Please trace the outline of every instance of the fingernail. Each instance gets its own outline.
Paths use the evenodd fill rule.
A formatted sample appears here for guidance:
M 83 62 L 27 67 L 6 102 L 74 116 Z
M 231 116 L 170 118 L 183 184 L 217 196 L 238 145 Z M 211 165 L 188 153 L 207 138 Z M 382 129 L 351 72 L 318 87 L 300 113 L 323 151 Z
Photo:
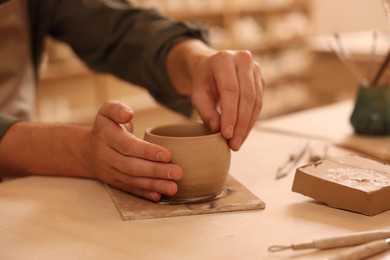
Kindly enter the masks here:
M 210 119 L 209 124 L 210 129 L 212 132 L 216 132 L 218 131 L 218 127 L 215 121 L 211 120 Z
M 232 125 L 229 125 L 229 126 L 225 128 L 225 138 L 230 139 L 233 135 L 233 131 L 234 129 Z
M 129 111 L 125 110 L 126 111 L 121 112 L 120 117 L 120 119 L 122 122 L 126 122 L 124 121 L 128 120 L 128 115 Z
M 176 179 L 176 173 L 174 169 L 173 168 L 169 168 L 168 171 L 168 178 L 170 179 L 174 179 L 172 180 Z
M 156 159 L 159 161 L 163 161 L 163 153 L 162 152 L 158 152 L 156 155 Z
M 232 141 L 232 148 L 233 148 L 237 150 L 241 147 L 242 138 L 239 136 L 235 137 L 234 137 Z
M 168 195 L 170 194 L 170 189 L 171 191 L 170 186 L 169 184 L 164 184 L 162 187 L 163 192 Z
M 161 194 L 157 193 L 158 192 L 154 192 L 150 194 L 150 199 L 153 201 L 159 201 L 161 198 Z

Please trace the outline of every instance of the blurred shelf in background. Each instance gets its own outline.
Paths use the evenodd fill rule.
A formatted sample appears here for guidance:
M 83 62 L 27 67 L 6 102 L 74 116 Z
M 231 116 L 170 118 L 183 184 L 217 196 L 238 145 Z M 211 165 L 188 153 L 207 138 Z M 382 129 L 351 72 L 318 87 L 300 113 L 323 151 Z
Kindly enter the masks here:
M 348 56 L 346 60 L 358 73 L 360 77 L 356 77 L 354 72 L 348 67 L 344 63 L 337 54 L 332 51 L 330 45 L 335 51 L 340 53 L 339 47 L 336 43 L 334 34 L 328 34 L 312 36 L 308 37 L 308 45 L 316 59 L 311 68 L 311 78 L 310 82 L 311 90 L 311 95 L 315 104 L 322 105 L 348 99 L 355 98 L 359 84 L 365 79 L 371 81 L 373 80 L 381 65 L 390 49 L 390 33 L 377 30 L 358 31 L 360 32 L 339 33 L 340 41 Z M 390 83 L 390 71 L 388 68 L 385 72 L 382 83 Z
M 313 58 L 307 47 L 306 37 L 313 29 L 310 0 L 185 0 L 138 0 L 133 2 L 142 6 L 156 8 L 166 15 L 175 19 L 191 22 L 201 22 L 207 25 L 209 29 L 212 46 L 218 49 L 246 49 L 252 52 L 256 61 L 261 65 L 263 75 L 267 83 L 264 99 L 264 106 L 261 117 L 267 118 L 307 108 L 313 106 L 308 85 Z

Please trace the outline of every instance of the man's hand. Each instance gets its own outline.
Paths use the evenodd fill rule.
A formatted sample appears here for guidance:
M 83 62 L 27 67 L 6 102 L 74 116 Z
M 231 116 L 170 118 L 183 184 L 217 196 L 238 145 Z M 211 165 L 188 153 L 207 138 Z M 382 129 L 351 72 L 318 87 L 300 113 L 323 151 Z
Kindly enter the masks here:
M 128 131 L 128 127 L 133 117 L 133 112 L 130 108 L 123 104 L 118 102 L 107 102 L 101 108 L 97 116 L 92 130 L 89 136 L 88 162 L 90 162 L 89 167 L 98 179 L 112 186 L 150 200 L 156 201 L 160 200 L 161 194 L 174 195 L 177 191 L 176 181 L 182 178 L 183 173 L 180 167 L 169 163 L 171 156 L 170 152 L 164 148 L 147 142 L 138 138 Z
M 168 56 L 167 63 L 168 72 L 175 89 L 179 94 L 192 96 L 192 102 L 203 122 L 209 126 L 212 131 L 221 131 L 224 137 L 229 140 L 230 147 L 234 150 L 239 150 L 244 141 L 247 137 L 258 117 L 262 107 L 263 90 L 265 83 L 262 77 L 259 65 L 253 59 L 252 54 L 248 51 L 217 51 L 210 48 L 200 41 L 194 40 L 188 40 L 180 43 L 173 47 Z
M 199 63 L 193 73 L 192 94 L 192 101 L 201 118 L 210 128 L 213 132 L 221 131 L 223 136 L 229 140 L 230 147 L 234 150 L 238 150 L 248 135 L 254 124 L 258 118 L 262 105 L 263 88 L 264 82 L 262 78 L 259 65 L 253 61 L 251 53 L 247 51 L 221 51 L 205 59 Z

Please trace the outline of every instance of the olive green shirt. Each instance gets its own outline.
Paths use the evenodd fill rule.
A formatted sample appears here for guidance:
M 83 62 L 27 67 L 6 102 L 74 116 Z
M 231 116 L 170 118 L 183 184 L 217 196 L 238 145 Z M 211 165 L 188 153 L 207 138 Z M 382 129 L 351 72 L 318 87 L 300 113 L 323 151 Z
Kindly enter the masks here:
M 206 29 L 201 24 L 190 24 L 169 19 L 160 15 L 156 10 L 134 7 L 126 1 L 62 0 L 29 0 L 29 8 L 32 57 L 36 75 L 44 47 L 44 40 L 47 34 L 70 45 L 76 54 L 92 69 L 98 72 L 110 73 L 122 79 L 146 88 L 156 101 L 173 110 L 188 116 L 192 113 L 192 108 L 189 97 L 180 96 L 172 88 L 165 66 L 166 57 L 169 50 L 174 44 L 185 39 L 192 38 L 199 39 L 208 43 Z M 10 115 L 0 114 L 0 140 L 12 124 L 20 120 Z

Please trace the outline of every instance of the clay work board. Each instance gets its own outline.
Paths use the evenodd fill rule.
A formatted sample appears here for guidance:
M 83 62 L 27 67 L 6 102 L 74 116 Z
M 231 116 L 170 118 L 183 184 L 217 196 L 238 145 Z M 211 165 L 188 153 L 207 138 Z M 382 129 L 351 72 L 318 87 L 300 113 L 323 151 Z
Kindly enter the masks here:
M 297 168 L 293 184 L 292 191 L 297 192 L 323 202 L 331 207 L 352 211 L 371 216 L 390 210 L 390 202 L 388 198 L 390 197 L 390 165 L 366 158 L 355 155 L 349 155 L 337 157 L 329 157 L 312 164 L 310 164 Z
M 265 208 L 265 204 L 262 200 L 258 198 L 240 183 L 231 176 L 228 176 L 225 186 L 225 194 L 219 198 L 211 201 L 191 204 L 179 204 L 177 205 L 161 204 L 149 201 L 118 190 L 108 186 L 106 186 L 121 216 L 124 221 L 129 220 L 146 219 L 170 217 L 213 213 L 239 211 L 263 209 Z

